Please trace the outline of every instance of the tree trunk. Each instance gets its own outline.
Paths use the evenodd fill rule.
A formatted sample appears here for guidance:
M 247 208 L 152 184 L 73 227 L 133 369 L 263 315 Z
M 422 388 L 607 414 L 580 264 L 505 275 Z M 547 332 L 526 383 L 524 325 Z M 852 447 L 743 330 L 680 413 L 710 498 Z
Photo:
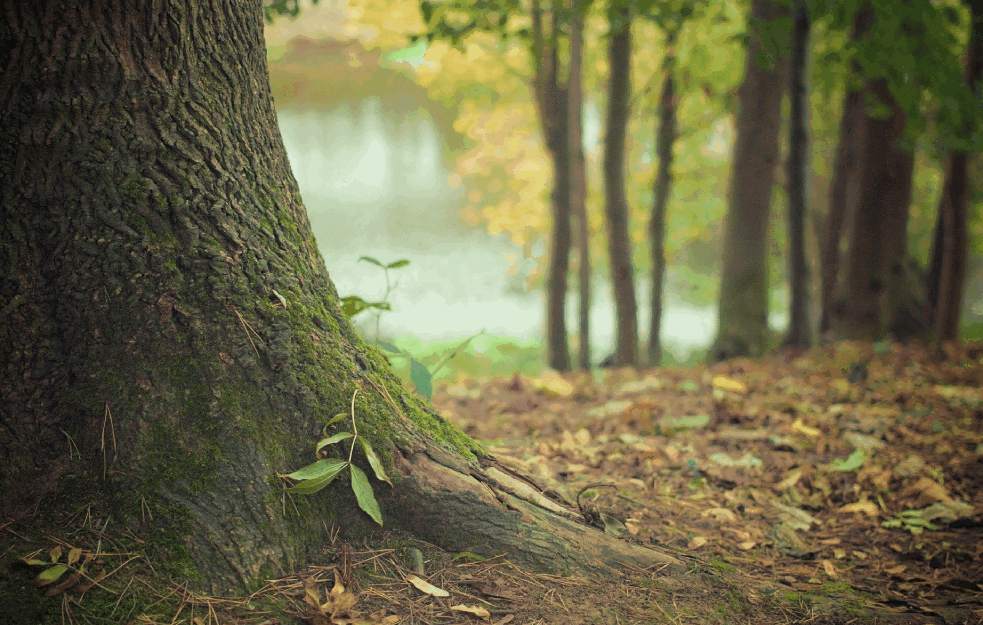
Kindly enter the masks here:
M 616 307 L 616 342 L 614 360 L 616 366 L 638 366 L 638 352 L 637 307 L 634 286 L 634 274 L 629 233 L 629 211 L 625 191 L 625 143 L 630 111 L 631 36 L 630 32 L 631 14 L 628 7 L 614 7 L 609 10 L 610 38 L 608 51 L 609 65 L 608 104 L 603 168 L 604 172 L 605 203 L 612 282 Z
M 570 31 L 570 59 L 567 85 L 569 124 L 569 144 L 571 187 L 570 195 L 571 211 L 578 224 L 578 234 L 579 330 L 578 368 L 588 372 L 591 367 L 590 326 L 591 291 L 590 226 L 586 205 L 587 190 L 586 161 L 583 149 L 582 130 L 583 126 L 582 65 L 584 19 L 581 0 L 574 0 Z
M 794 24 L 791 53 L 790 84 L 791 112 L 789 150 L 787 169 L 789 248 L 790 320 L 784 344 L 795 348 L 808 348 L 812 341 L 810 317 L 810 274 L 805 247 L 805 219 L 807 208 L 807 190 L 809 166 L 809 112 L 808 89 L 809 45 L 810 23 L 808 9 L 803 0 L 797 0 L 794 10 Z
M 736 143 L 734 148 L 728 211 L 724 237 L 723 272 L 720 289 L 718 317 L 718 333 L 709 355 L 712 361 L 747 355 L 760 355 L 768 346 L 768 229 L 771 198 L 779 152 L 778 137 L 781 120 L 781 104 L 786 78 L 787 55 L 783 52 L 771 59 L 766 56 L 767 50 L 784 50 L 786 46 L 762 46 L 763 31 L 754 24 L 767 24 L 788 15 L 788 9 L 768 0 L 752 0 L 749 28 L 754 28 L 745 63 L 745 77 L 738 93 L 739 102 L 736 123 Z
M 666 262 L 665 255 L 665 226 L 667 206 L 672 188 L 673 145 L 678 134 L 676 110 L 675 80 L 676 56 L 675 48 L 678 31 L 669 28 L 666 32 L 666 57 L 663 65 L 664 79 L 658 110 L 658 128 L 655 140 L 658 163 L 658 171 L 653 187 L 653 207 L 649 227 L 649 237 L 651 249 L 651 318 L 648 342 L 648 366 L 656 367 L 661 364 L 662 349 L 661 342 L 661 323 Z
M 832 332 L 836 338 L 874 341 L 884 338 L 904 301 L 906 294 L 907 221 L 911 195 L 911 180 L 914 160 L 912 151 L 901 145 L 905 126 L 905 115 L 892 96 L 885 79 L 877 79 L 867 83 L 871 99 L 888 107 L 891 112 L 887 118 L 879 119 L 870 116 L 866 117 L 858 200 L 850 244 L 845 289 L 837 299 L 831 320 Z
M 969 162 L 971 155 L 967 150 L 952 150 L 946 165 L 945 180 L 939 206 L 930 261 L 929 277 L 926 289 L 931 328 L 938 339 L 944 341 L 957 340 L 959 332 L 959 318 L 966 270 L 968 239 Z M 983 0 L 968 1 L 971 13 L 971 27 L 966 62 L 965 81 L 971 92 L 979 98 L 980 86 L 983 81 Z M 973 128 L 967 125 L 966 136 L 972 136 Z
M 362 342 L 345 318 L 317 248 L 277 129 L 268 80 L 260 3 L 179 1 L 127 7 L 96 0 L 83 4 L 8 3 L 0 29 L 0 269 L 0 484 L 5 512 L 17 515 L 43 496 L 51 506 L 84 499 L 92 513 L 140 535 L 155 564 L 190 575 L 192 584 L 211 593 L 255 589 L 266 580 L 301 564 L 329 535 L 331 526 L 356 534 L 372 527 L 341 480 L 315 497 L 285 497 L 276 475 L 308 463 L 315 438 L 334 413 L 348 412 L 353 393 L 358 431 L 374 444 L 396 482 L 395 490 L 375 482 L 385 522 L 447 548 L 500 554 L 547 569 L 584 572 L 624 562 L 647 566 L 666 557 L 610 539 L 601 531 L 583 526 L 568 505 L 549 501 L 504 469 L 402 386 L 383 356 Z
M 534 57 L 536 64 L 535 91 L 540 119 L 546 145 L 552 159 L 554 171 L 553 190 L 551 197 L 552 230 L 549 249 L 549 264 L 546 288 L 546 351 L 548 366 L 558 371 L 566 371 L 571 368 L 566 325 L 565 306 L 572 239 L 570 211 L 570 169 L 566 89 L 559 83 L 557 42 L 559 21 L 558 11 L 552 11 L 551 31 L 547 43 L 539 1 L 534 0 L 532 13 L 534 44 Z
M 860 164 L 859 153 L 863 143 L 864 121 L 865 114 L 861 89 L 848 89 L 844 101 L 839 134 L 839 142 L 833 165 L 833 175 L 830 185 L 828 210 L 822 239 L 821 260 L 821 314 L 819 326 L 819 334 L 824 337 L 829 332 L 840 270 L 841 250 L 844 224 L 855 209 L 859 187 Z M 853 42 L 860 40 L 870 27 L 873 14 L 870 7 L 857 11 L 854 20 Z M 860 74 L 859 64 L 852 63 L 854 74 Z

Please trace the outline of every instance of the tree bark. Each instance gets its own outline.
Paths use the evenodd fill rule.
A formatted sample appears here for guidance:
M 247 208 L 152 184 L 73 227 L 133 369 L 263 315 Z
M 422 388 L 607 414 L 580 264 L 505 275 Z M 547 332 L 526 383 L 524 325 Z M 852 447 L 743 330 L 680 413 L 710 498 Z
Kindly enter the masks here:
M 0 28 L 0 357 L 0 484 L 5 512 L 18 515 L 43 496 L 51 507 L 84 497 L 92 513 L 139 534 L 155 562 L 212 594 L 255 589 L 270 578 L 298 566 L 328 538 L 332 526 L 354 535 L 373 527 L 340 480 L 315 497 L 285 497 L 277 475 L 308 463 L 314 441 L 327 421 L 353 404 L 359 432 L 373 443 L 397 484 L 394 490 L 375 482 L 385 522 L 451 549 L 462 547 L 558 571 L 589 572 L 632 562 L 643 567 L 668 558 L 618 541 L 582 524 L 564 502 L 551 501 L 510 473 L 403 387 L 382 354 L 363 343 L 344 316 L 316 244 L 276 125 L 268 79 L 260 3 L 182 0 L 126 7 L 95 0 L 85 3 L 7 2 Z
M 968 236 L 969 162 L 972 155 L 966 150 L 957 149 L 952 151 L 947 160 L 943 190 L 940 200 L 933 241 L 926 294 L 929 310 L 931 328 L 938 340 L 949 341 L 958 339 L 960 313 L 967 261 Z M 965 83 L 976 100 L 980 100 L 980 86 L 983 81 L 983 0 L 967 1 L 971 14 L 971 23 L 965 73 Z M 972 137 L 973 127 L 967 123 L 966 134 Z
M 678 32 L 675 28 L 666 30 L 666 57 L 663 65 L 664 79 L 658 107 L 658 128 L 655 139 L 658 162 L 658 170 L 653 186 L 653 207 L 649 225 L 649 237 L 651 249 L 651 317 L 648 342 L 648 364 L 653 367 L 660 366 L 662 353 L 661 338 L 661 320 L 663 309 L 663 297 L 666 266 L 665 251 L 665 226 L 667 206 L 672 188 L 673 145 L 678 135 L 678 122 L 676 114 L 675 73 L 677 59 L 675 48 Z
M 534 0 L 532 15 L 534 43 L 535 75 L 535 94 L 546 146 L 551 156 L 554 170 L 553 190 L 551 196 L 552 229 L 549 250 L 549 264 L 546 288 L 546 353 L 548 366 L 558 371 L 566 371 L 571 368 L 566 325 L 565 307 L 572 240 L 570 209 L 570 168 L 566 87 L 559 82 L 557 41 L 559 22 L 559 13 L 553 10 L 549 38 L 545 32 L 539 0 Z
M 859 192 L 848 256 L 847 276 L 843 292 L 838 296 L 831 322 L 832 332 L 836 338 L 874 341 L 885 337 L 906 298 L 907 221 L 911 195 L 911 181 L 914 161 L 912 150 L 901 145 L 905 127 L 905 115 L 890 92 L 886 79 L 869 81 L 867 88 L 871 102 L 879 102 L 891 111 L 887 118 L 866 117 Z
M 833 165 L 833 176 L 830 184 L 828 209 L 822 241 L 821 258 L 821 314 L 819 326 L 819 334 L 824 337 L 829 332 L 840 270 L 841 258 L 841 243 L 843 239 L 843 226 L 856 207 L 857 195 L 859 191 L 860 159 L 859 152 L 863 143 L 864 121 L 865 114 L 862 97 L 862 88 L 848 88 L 844 101 L 839 133 L 839 142 Z M 873 14 L 870 7 L 856 12 L 852 38 L 854 42 L 860 40 L 870 28 Z M 860 67 L 855 61 L 852 65 L 854 74 L 859 75 Z
M 780 51 L 777 57 L 767 58 L 766 50 L 784 50 L 787 46 L 762 46 L 762 30 L 754 29 L 745 62 L 745 78 L 738 92 L 738 107 L 728 210 L 724 237 L 723 272 L 720 289 L 718 315 L 718 333 L 709 354 L 710 360 L 720 360 L 747 355 L 759 355 L 766 350 L 768 337 L 768 229 L 771 197 L 778 157 L 778 137 L 781 120 L 781 103 L 786 81 L 787 54 Z M 767 0 L 752 0 L 749 29 L 758 23 L 766 24 L 788 15 L 788 8 Z
M 625 148 L 627 127 L 630 113 L 631 25 L 631 12 L 629 8 L 613 6 L 609 10 L 610 38 L 608 50 L 609 67 L 608 102 L 603 166 L 605 194 L 605 211 L 609 243 L 609 254 L 616 309 L 616 342 L 614 360 L 616 366 L 638 366 L 638 343 L 637 306 L 634 285 L 634 273 L 629 232 L 629 209 L 625 191 Z
M 591 367 L 590 323 L 591 291 L 590 226 L 586 205 L 587 190 L 586 163 L 583 147 L 582 129 L 583 125 L 582 64 L 584 19 L 582 13 L 582 0 L 574 0 L 570 29 L 570 58 L 568 79 L 567 83 L 569 144 L 571 186 L 570 197 L 571 211 L 577 222 L 579 317 L 578 369 L 589 371 Z
M 809 117 L 808 82 L 810 19 L 807 7 L 802 0 L 797 0 L 794 10 L 794 23 L 791 52 L 790 85 L 791 112 L 787 183 L 788 207 L 790 319 L 784 344 L 791 347 L 808 348 L 812 342 L 810 315 L 810 272 L 805 249 L 805 218 L 807 210 L 807 190 L 809 166 Z

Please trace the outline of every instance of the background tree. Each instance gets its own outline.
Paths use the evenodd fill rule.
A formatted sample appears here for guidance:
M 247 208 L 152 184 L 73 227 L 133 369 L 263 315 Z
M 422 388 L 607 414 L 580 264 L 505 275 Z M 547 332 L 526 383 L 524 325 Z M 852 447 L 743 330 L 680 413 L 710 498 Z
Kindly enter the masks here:
M 329 537 L 331 526 L 359 534 L 374 526 L 359 509 L 348 485 L 333 484 L 322 495 L 285 502 L 277 475 L 308 461 L 313 440 L 334 414 L 353 411 L 359 433 L 372 443 L 397 487 L 378 486 L 382 516 L 389 523 L 451 550 L 483 551 L 557 570 L 592 570 L 600 563 L 632 562 L 645 567 L 663 558 L 585 527 L 564 506 L 538 498 L 512 495 L 523 490 L 516 478 L 401 385 L 385 358 L 362 341 L 345 318 L 317 247 L 277 127 L 268 83 L 260 3 L 180 1 L 130 7 L 126 12 L 99 0 L 84 5 L 10 4 L 0 28 L 0 271 L 0 394 L 0 484 L 8 513 L 31 509 L 37 497 L 51 496 L 56 504 L 84 494 L 94 515 L 110 516 L 139 534 L 149 549 L 167 550 L 173 567 L 185 563 L 199 585 L 211 592 L 256 588 L 269 578 L 298 565 Z
M 658 119 L 655 141 L 658 164 L 657 174 L 653 184 L 653 206 L 649 226 L 649 240 L 651 252 L 651 313 L 647 352 L 648 365 L 655 367 L 661 363 L 662 350 L 661 339 L 661 323 L 666 265 L 665 252 L 665 226 L 667 206 L 672 186 L 673 147 L 678 131 L 678 122 L 676 114 L 676 59 L 675 47 L 678 36 L 678 28 L 670 26 L 666 31 L 666 42 L 667 52 L 663 65 L 663 84 L 658 103 Z
M 841 247 L 843 236 L 843 226 L 848 217 L 848 207 L 856 207 L 856 195 L 859 191 L 859 178 L 860 148 L 863 142 L 864 121 L 864 109 L 861 72 L 860 64 L 851 60 L 852 81 L 847 88 L 843 104 L 836 153 L 833 165 L 833 173 L 828 192 L 828 207 L 821 240 L 821 312 L 819 328 L 820 335 L 826 335 L 830 328 L 838 277 L 840 273 Z M 869 29 L 873 14 L 871 7 L 855 12 L 851 37 L 854 42 L 859 41 Z
M 892 320 L 893 303 L 900 304 L 895 295 L 903 286 L 907 247 L 906 227 L 911 195 L 911 179 L 914 160 L 911 149 L 904 146 L 905 115 L 891 93 L 886 78 L 868 81 L 867 96 L 881 106 L 872 106 L 866 114 L 859 188 L 846 270 L 846 281 L 831 319 L 834 336 L 862 340 L 878 340 L 884 337 Z
M 808 8 L 803 0 L 798 0 L 794 3 L 790 63 L 790 116 L 789 149 L 787 166 L 788 226 L 788 262 L 790 301 L 790 318 L 784 344 L 792 347 L 805 348 L 811 345 L 810 301 L 811 281 L 805 246 L 805 230 L 811 145 L 809 135 L 809 94 L 808 83 L 810 19 Z
M 604 168 L 605 213 L 609 244 L 609 253 L 612 282 L 616 307 L 616 341 L 613 363 L 618 366 L 638 366 L 638 352 L 637 306 L 634 285 L 634 271 L 629 233 L 629 209 L 625 191 L 625 140 L 630 112 L 631 36 L 632 9 L 612 2 L 608 10 L 610 33 L 608 56 L 609 81 L 604 146 Z
M 591 4 L 582 0 L 572 0 L 572 14 L 570 18 L 569 50 L 570 54 L 567 85 L 568 103 L 569 152 L 571 161 L 571 189 L 570 193 L 571 209 L 577 224 L 579 318 L 578 367 L 586 371 L 591 369 L 590 320 L 591 296 L 590 223 L 586 206 L 587 190 L 587 171 L 583 145 L 583 106 L 582 73 L 584 14 Z
M 966 271 L 968 246 L 968 210 L 970 183 L 969 164 L 973 151 L 964 146 L 951 150 L 946 163 L 944 183 L 937 214 L 926 289 L 931 328 L 938 340 L 954 340 L 958 337 L 960 312 Z M 964 3 L 970 8 L 970 31 L 966 54 L 965 84 L 969 92 L 968 106 L 983 104 L 981 89 L 983 82 L 983 1 L 970 0 Z M 966 115 L 964 126 L 965 137 L 971 145 L 975 138 L 976 146 L 983 142 L 978 125 L 974 127 L 972 115 Z
M 768 330 L 768 225 L 771 197 L 778 157 L 778 136 L 781 120 L 781 102 L 786 82 L 787 58 L 787 40 L 781 37 L 776 22 L 789 15 L 788 8 L 767 0 L 753 0 L 748 22 L 749 42 L 745 63 L 745 78 L 739 90 L 736 120 L 736 142 L 733 153 L 728 209 L 724 236 L 723 271 L 720 288 L 718 319 L 718 333 L 710 352 L 712 361 L 747 355 L 760 355 L 767 348 Z

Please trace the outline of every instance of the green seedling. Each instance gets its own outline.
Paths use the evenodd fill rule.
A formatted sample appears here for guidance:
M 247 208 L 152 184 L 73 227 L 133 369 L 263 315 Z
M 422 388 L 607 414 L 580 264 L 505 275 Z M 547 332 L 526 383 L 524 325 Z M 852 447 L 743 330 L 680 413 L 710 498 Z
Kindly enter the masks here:
M 380 347 L 394 355 L 408 360 L 410 368 L 410 378 L 419 393 L 430 401 L 433 390 L 433 378 L 446 366 L 448 362 L 465 348 L 474 339 L 484 334 L 484 329 L 468 338 L 443 356 L 434 367 L 432 371 L 408 352 L 402 350 L 391 343 L 383 341 L 379 342 Z
M 297 483 L 286 489 L 286 492 L 310 495 L 322 490 L 347 468 L 351 477 L 351 487 L 361 509 L 382 527 L 383 523 L 380 509 L 370 483 L 364 471 L 351 463 L 357 441 L 377 479 L 394 486 L 385 471 L 381 461 L 369 442 L 365 438 L 358 435 L 354 407 L 357 388 L 352 397 L 351 410 L 352 432 L 345 431 L 329 434 L 327 429 L 349 416 L 344 413 L 337 414 L 325 425 L 322 431 L 324 438 L 316 444 L 315 453 L 317 461 L 289 474 L 279 476 Z M 327 457 L 326 447 L 350 439 L 351 443 L 347 460 Z
M 371 263 L 381 268 L 384 273 L 386 284 L 385 292 L 381 300 L 377 302 L 369 302 L 358 296 L 353 295 L 341 298 L 342 310 L 346 317 L 350 319 L 362 312 L 371 309 L 375 311 L 376 322 L 375 333 L 375 341 L 379 340 L 380 322 L 382 313 L 392 310 L 391 305 L 388 301 L 389 294 L 397 287 L 399 283 L 391 284 L 390 280 L 389 271 L 393 269 L 398 269 L 409 265 L 410 261 L 406 259 L 401 259 L 385 265 L 373 257 L 363 256 L 358 260 Z

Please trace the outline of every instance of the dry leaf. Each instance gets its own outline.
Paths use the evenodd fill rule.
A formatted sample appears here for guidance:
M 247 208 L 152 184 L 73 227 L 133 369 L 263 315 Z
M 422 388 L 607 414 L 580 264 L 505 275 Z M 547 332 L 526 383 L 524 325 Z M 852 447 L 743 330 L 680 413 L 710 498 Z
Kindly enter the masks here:
M 842 506 L 837 510 L 842 513 L 863 513 L 869 516 L 874 517 L 878 516 L 879 510 L 876 504 L 870 501 L 862 501 Z
M 448 597 L 450 593 L 445 590 L 439 588 L 412 574 L 405 577 L 406 581 L 415 586 L 416 588 L 425 593 L 437 597 Z
M 457 605 L 449 607 L 453 611 L 464 612 L 469 613 L 482 618 L 490 618 L 490 613 L 485 608 L 477 606 L 470 606 L 462 604 Z
M 719 389 L 733 392 L 741 394 L 747 394 L 747 388 L 743 383 L 724 376 L 717 376 L 713 378 L 712 383 L 713 387 Z

